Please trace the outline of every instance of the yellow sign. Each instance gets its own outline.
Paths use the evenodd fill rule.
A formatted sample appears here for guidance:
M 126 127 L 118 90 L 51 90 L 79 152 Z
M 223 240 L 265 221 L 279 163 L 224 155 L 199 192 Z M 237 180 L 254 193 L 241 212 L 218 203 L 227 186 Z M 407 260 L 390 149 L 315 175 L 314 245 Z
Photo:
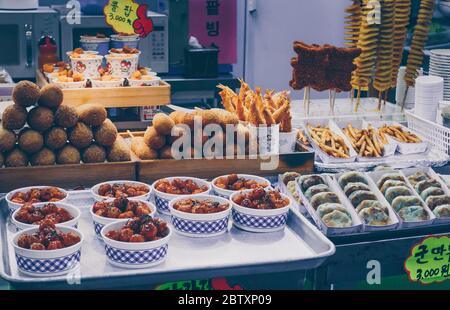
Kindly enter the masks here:
M 131 0 L 109 0 L 109 3 L 104 8 L 104 13 L 106 21 L 117 33 L 128 34 L 128 35 L 137 34 L 143 38 L 153 31 L 153 24 L 151 20 L 147 15 L 147 5 L 140 5 Z

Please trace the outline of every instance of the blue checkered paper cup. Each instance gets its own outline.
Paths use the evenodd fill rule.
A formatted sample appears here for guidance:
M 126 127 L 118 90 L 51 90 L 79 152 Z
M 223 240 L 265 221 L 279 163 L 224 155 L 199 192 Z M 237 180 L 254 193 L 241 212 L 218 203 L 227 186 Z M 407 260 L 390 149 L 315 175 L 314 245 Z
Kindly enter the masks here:
M 265 233 L 274 232 L 282 230 L 286 227 L 290 207 L 292 204 L 292 200 L 284 194 L 281 194 L 283 198 L 289 199 L 289 205 L 283 208 L 267 210 L 246 208 L 234 203 L 234 197 L 240 194 L 239 192 L 232 195 L 230 199 L 233 208 L 232 213 L 233 223 L 236 227 L 246 231 L 260 233 Z M 243 191 L 242 193 L 251 192 L 251 190 L 247 191 Z
M 169 204 L 171 200 L 179 197 L 188 198 L 194 195 L 182 195 L 184 196 L 173 194 L 165 193 L 160 191 L 156 189 L 156 185 L 157 185 L 159 181 L 164 180 L 172 181 L 175 179 L 179 179 L 184 181 L 188 180 L 192 180 L 196 184 L 199 186 L 204 186 L 208 187 L 208 190 L 200 194 L 209 195 L 212 190 L 211 184 L 204 180 L 198 178 L 188 177 L 171 177 L 158 180 L 152 184 L 153 192 L 155 196 L 155 203 L 158 213 L 166 215 L 170 215 Z
M 70 247 L 54 250 L 47 250 L 41 251 L 37 250 L 25 249 L 18 246 L 17 242 L 20 236 L 24 234 L 30 235 L 38 231 L 40 228 L 31 228 L 18 232 L 13 238 L 13 244 L 17 266 L 20 272 L 31 277 L 55 277 L 64 275 L 79 267 L 81 256 L 81 250 L 84 239 L 84 235 L 80 230 L 69 227 L 58 227 L 57 229 L 65 233 L 72 232 L 80 236 L 81 240 L 80 242 Z
M 164 238 L 154 241 L 138 243 L 131 243 L 116 241 L 106 237 L 107 232 L 120 230 L 127 223 L 121 222 L 117 223 L 113 223 L 105 226 L 100 232 L 105 244 L 105 252 L 109 263 L 117 267 L 127 269 L 139 269 L 152 267 L 160 264 L 164 262 L 168 253 L 168 244 L 172 234 L 172 229 L 169 227 L 169 234 Z
M 231 211 L 231 205 L 229 200 L 217 196 L 203 195 L 198 195 L 185 198 L 186 197 L 182 197 L 171 200 L 169 204 L 171 215 L 172 224 L 175 230 L 175 232 L 181 235 L 189 237 L 203 238 L 219 236 L 228 232 L 228 227 Z M 178 202 L 185 199 L 208 200 L 222 204 L 226 204 L 229 206 L 227 210 L 218 213 L 204 214 L 195 214 L 183 212 L 174 209 L 174 205 Z

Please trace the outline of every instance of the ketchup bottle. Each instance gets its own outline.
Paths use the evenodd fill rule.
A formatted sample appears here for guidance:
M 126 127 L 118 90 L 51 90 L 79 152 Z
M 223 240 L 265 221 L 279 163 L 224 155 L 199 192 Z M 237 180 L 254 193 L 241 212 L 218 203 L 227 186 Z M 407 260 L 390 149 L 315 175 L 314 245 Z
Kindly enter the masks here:
M 54 64 L 58 62 L 58 59 L 56 42 L 53 37 L 49 36 L 42 36 L 40 40 L 39 41 L 39 52 L 38 65 L 41 70 L 43 66 L 45 64 Z

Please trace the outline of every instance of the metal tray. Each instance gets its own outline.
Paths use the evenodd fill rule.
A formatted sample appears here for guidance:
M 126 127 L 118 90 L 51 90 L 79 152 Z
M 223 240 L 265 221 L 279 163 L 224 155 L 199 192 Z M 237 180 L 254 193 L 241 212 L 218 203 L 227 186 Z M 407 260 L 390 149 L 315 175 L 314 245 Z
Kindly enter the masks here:
M 85 235 L 85 243 L 82 250 L 81 266 L 78 278 L 64 276 L 55 278 L 34 278 L 23 275 L 17 269 L 13 248 L 10 244 L 11 237 L 15 232 L 15 227 L 8 222 L 6 202 L 3 198 L 0 203 L 0 276 L 16 287 L 31 288 L 107 288 L 144 285 L 180 280 L 201 279 L 239 275 L 280 272 L 315 268 L 321 265 L 327 258 L 335 253 L 335 246 L 296 210 L 290 210 L 287 229 L 282 232 L 267 234 L 248 233 L 231 226 L 229 233 L 220 237 L 208 239 L 193 239 L 174 234 L 169 244 L 169 253 L 166 261 L 160 265 L 149 269 L 135 270 L 122 269 L 114 267 L 107 262 L 103 247 L 103 243 L 96 238 L 88 209 L 94 203 L 89 191 L 72 191 L 68 203 L 78 206 L 82 211 L 79 227 Z M 80 285 L 69 285 L 74 282 Z

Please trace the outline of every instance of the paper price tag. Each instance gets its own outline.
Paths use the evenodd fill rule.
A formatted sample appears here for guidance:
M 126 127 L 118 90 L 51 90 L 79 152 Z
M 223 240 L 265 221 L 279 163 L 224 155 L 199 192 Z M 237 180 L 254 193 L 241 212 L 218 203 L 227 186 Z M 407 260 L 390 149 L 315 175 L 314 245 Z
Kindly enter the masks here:
M 405 262 L 405 268 L 411 281 L 425 284 L 438 283 L 450 279 L 449 271 L 450 267 L 450 238 L 446 236 L 442 237 L 431 237 L 424 239 L 421 243 L 414 246 L 411 251 L 411 254 Z
M 141 37 L 145 37 L 153 31 L 153 22 L 147 15 L 148 6 L 144 4 L 140 5 L 132 0 L 109 0 L 109 3 L 104 8 L 104 13 L 106 21 L 117 33 L 128 34 L 128 35 L 137 34 Z

